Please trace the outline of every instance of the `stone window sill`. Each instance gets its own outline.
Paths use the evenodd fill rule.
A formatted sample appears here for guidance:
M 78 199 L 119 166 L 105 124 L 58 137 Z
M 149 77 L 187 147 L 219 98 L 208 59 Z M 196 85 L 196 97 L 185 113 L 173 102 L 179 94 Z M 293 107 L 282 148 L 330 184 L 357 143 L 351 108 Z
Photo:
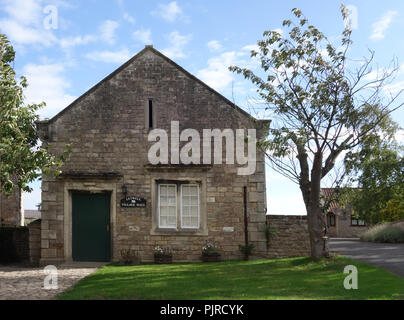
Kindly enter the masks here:
M 156 228 L 151 230 L 150 234 L 153 235 L 157 235 L 178 236 L 207 236 L 208 234 L 207 230 L 199 229 L 178 229 L 160 228 Z

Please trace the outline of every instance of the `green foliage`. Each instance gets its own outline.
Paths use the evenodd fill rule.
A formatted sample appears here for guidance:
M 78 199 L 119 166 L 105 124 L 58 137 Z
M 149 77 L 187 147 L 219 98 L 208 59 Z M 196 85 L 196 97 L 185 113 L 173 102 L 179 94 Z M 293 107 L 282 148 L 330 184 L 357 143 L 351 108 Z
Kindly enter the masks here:
M 360 236 L 361 240 L 370 242 L 387 243 L 404 243 L 404 225 L 399 226 L 394 224 L 380 224 L 373 227 L 365 232 Z
M 207 255 L 205 256 L 214 255 L 218 255 L 219 253 L 219 249 L 215 244 L 214 242 L 210 241 L 206 241 L 205 245 L 202 248 L 202 255 Z
M 25 105 L 23 91 L 28 85 L 25 77 L 21 77 L 20 82 L 16 78 L 16 74 L 12 66 L 15 58 L 15 52 L 4 34 L 0 34 L 0 190 L 9 195 L 14 187 L 18 186 L 25 191 L 31 191 L 28 184 L 40 176 L 42 170 L 46 173 L 50 172 L 53 167 L 56 171 L 63 164 L 68 154 L 68 150 L 58 158 L 49 154 L 46 146 L 42 146 L 38 144 L 39 139 L 36 128 L 36 123 L 39 119 L 36 113 L 46 103 Z
M 265 227 L 264 231 L 266 239 L 266 243 L 267 249 L 269 248 L 271 235 L 277 234 L 276 233 L 276 229 L 272 227 L 271 228 L 269 224 L 268 223 Z
M 124 249 L 126 250 L 121 250 L 120 255 L 121 253 L 121 261 L 126 265 L 133 265 L 140 264 L 141 262 L 141 260 L 137 251 L 136 250 L 128 249 Z
M 347 189 L 347 201 L 351 203 L 355 214 L 363 219 L 369 224 L 375 224 L 381 222 L 396 221 L 404 219 L 404 157 L 400 155 L 401 147 L 391 142 L 387 143 L 371 140 L 364 144 L 359 152 L 355 153 L 349 153 L 346 158 L 345 163 L 348 173 L 353 176 L 350 182 L 357 185 L 358 189 Z
M 404 299 L 404 279 L 382 269 L 370 266 L 364 263 L 341 257 L 333 257 L 315 262 L 308 258 L 298 258 L 263 260 L 221 262 L 213 264 L 199 263 L 185 263 L 168 265 L 106 266 L 82 280 L 71 289 L 61 294 L 58 298 L 62 300 L 118 300 L 122 299 L 135 300 L 250 300 L 292 300 L 315 299 L 327 300 L 366 299 Z M 359 290 L 346 290 L 342 284 L 347 275 L 343 273 L 345 265 L 355 265 L 359 271 Z
M 382 220 L 385 221 L 404 221 L 404 202 L 401 198 L 401 200 L 389 200 L 387 203 L 385 208 L 381 210 Z
M 244 259 L 248 261 L 250 254 L 251 256 L 254 249 L 254 244 L 250 243 L 251 244 L 243 245 L 239 245 L 239 249 L 244 256 Z

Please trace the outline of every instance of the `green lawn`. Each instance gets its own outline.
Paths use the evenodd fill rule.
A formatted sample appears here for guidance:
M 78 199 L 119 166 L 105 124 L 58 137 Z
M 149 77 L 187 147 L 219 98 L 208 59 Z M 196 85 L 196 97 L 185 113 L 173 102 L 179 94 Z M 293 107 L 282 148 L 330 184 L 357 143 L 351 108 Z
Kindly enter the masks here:
M 71 290 L 61 294 L 58 299 L 404 299 L 404 279 L 394 275 L 387 271 L 359 262 L 336 256 L 320 262 L 313 262 L 308 258 L 300 258 L 212 263 L 189 263 L 168 265 L 106 266 L 82 280 Z M 350 264 L 355 265 L 359 271 L 358 290 L 344 290 L 343 281 L 346 276 L 343 272 L 344 267 Z

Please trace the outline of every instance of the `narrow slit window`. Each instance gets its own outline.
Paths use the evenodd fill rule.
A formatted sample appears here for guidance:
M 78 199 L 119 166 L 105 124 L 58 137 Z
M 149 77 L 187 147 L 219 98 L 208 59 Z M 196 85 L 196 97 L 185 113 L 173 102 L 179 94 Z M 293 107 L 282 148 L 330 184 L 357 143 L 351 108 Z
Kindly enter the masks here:
M 149 128 L 153 128 L 153 101 L 151 100 L 149 100 Z

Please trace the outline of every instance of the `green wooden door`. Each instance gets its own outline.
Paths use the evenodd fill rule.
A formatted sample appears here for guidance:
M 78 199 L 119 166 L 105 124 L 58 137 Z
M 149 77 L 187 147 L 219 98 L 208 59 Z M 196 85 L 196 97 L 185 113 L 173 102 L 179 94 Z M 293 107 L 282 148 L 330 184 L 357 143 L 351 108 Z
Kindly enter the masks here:
M 72 193 L 72 256 L 74 261 L 97 261 L 101 262 L 110 261 L 110 194 L 102 193 L 97 194 L 83 193 Z

